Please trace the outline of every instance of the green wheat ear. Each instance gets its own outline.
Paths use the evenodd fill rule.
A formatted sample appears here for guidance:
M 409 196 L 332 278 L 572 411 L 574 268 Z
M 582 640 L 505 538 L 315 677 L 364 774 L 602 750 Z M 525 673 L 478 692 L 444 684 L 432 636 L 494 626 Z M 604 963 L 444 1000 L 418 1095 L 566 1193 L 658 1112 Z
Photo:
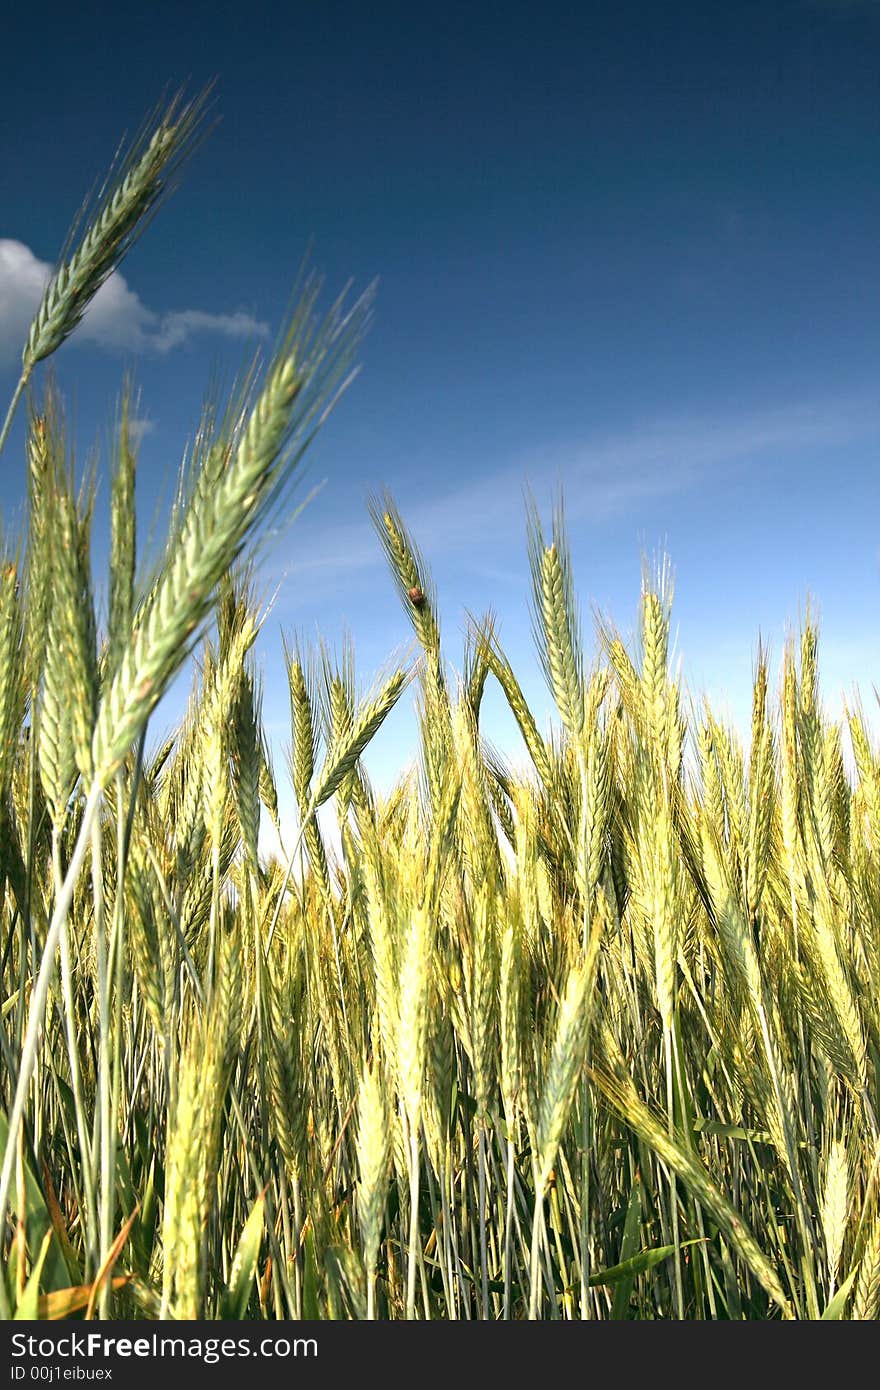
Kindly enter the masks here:
M 193 148 L 203 121 L 209 88 L 188 104 L 177 94 L 152 128 L 137 138 L 121 161 L 117 174 L 111 174 L 79 240 L 65 253 L 45 291 L 30 328 L 22 356 L 22 377 L 28 379 L 35 365 L 53 353 L 76 328 L 97 291 L 119 265 L 146 224 L 169 185 L 169 180 Z
M 293 315 L 290 328 L 249 413 L 209 447 L 176 531 L 172 533 L 161 571 L 136 618 L 132 632 L 98 710 L 93 753 L 96 780 L 103 785 L 110 778 L 162 696 L 210 611 L 215 587 L 237 557 L 245 541 L 278 500 L 298 464 L 316 426 L 334 400 L 364 325 L 370 299 L 364 297 L 346 314 L 338 303 L 318 329 L 312 315 L 317 288 L 309 286 Z M 214 472 L 217 458 L 225 460 L 222 472 Z M 210 469 L 214 486 L 206 486 L 204 476 Z
M 548 682 L 568 734 L 577 743 L 581 736 L 585 719 L 584 700 L 583 662 L 579 619 L 574 593 L 570 555 L 565 533 L 564 511 L 560 502 L 555 510 L 550 543 L 546 543 L 536 505 L 530 501 L 528 512 L 529 549 L 533 589 L 533 629 L 538 649 Z
M 386 1199 L 388 1171 L 391 1157 L 390 1118 L 381 1069 L 375 1065 L 366 1067 L 361 1078 L 357 1103 L 358 1121 L 357 1138 L 358 1194 L 358 1215 L 363 1235 L 365 1268 L 369 1279 L 375 1270 L 381 1237 L 383 1214 Z
M 17 406 L 36 366 L 54 353 L 75 330 L 99 289 L 118 267 L 150 219 L 171 184 L 174 174 L 192 151 L 202 130 L 211 88 L 207 88 L 191 102 L 185 102 L 181 92 L 146 127 L 108 174 L 78 240 L 76 222 L 32 321 L 22 353 L 21 374 L 0 437 L 1 453 Z
M 18 553 L 8 554 L 0 550 L 0 797 L 5 797 L 8 783 L 13 767 L 17 742 L 25 707 L 24 652 L 23 647 L 24 621 L 19 591 L 20 557 Z

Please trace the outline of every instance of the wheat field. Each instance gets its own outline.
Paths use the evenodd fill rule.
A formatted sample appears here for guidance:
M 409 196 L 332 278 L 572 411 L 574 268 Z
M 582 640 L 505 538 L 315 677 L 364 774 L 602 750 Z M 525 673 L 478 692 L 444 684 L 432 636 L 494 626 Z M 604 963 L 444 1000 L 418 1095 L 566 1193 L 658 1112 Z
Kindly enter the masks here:
M 0 1123 L 2 1134 L 2 1318 L 876 1319 L 880 1310 L 880 760 L 858 703 L 837 723 L 822 710 L 816 627 L 808 617 L 774 677 L 759 647 L 748 740 L 687 697 L 669 662 L 671 587 L 665 568 L 643 576 L 636 646 L 600 621 L 593 650 L 583 640 L 561 510 L 546 533 L 535 511 L 527 517 L 536 645 L 557 712 L 552 729 L 540 729 L 489 619 L 471 620 L 463 654 L 442 646 L 432 578 L 390 496 L 376 499 L 372 519 L 414 634 L 416 655 L 364 690 L 350 648 L 284 646 L 290 701 L 289 759 L 279 772 L 262 723 L 255 551 L 266 518 L 285 512 L 302 454 L 346 383 L 369 312 L 369 296 L 319 315 L 317 285 L 306 283 L 273 358 L 200 419 L 159 559 L 146 574 L 135 553 L 137 452 L 125 393 L 111 460 L 109 572 L 92 573 L 94 477 L 76 481 L 58 387 L 34 372 L 73 332 L 203 130 L 205 100 L 166 108 L 133 146 L 63 254 L 29 333 L 0 448 L 19 409 L 27 411 L 25 457 L 3 456 L 27 483 L 22 533 L 4 533 L 0 590 Z M 361 759 L 401 698 L 418 708 L 419 757 L 386 797 L 373 791 Z M 480 731 L 487 682 L 503 690 L 528 754 L 528 770 L 510 768 Z M 157 746 L 148 721 L 171 683 L 187 670 L 192 694 L 173 734 Z M 299 811 L 294 826 L 279 820 L 279 776 L 289 780 Z M 261 825 L 274 824 L 284 857 L 261 854 Z

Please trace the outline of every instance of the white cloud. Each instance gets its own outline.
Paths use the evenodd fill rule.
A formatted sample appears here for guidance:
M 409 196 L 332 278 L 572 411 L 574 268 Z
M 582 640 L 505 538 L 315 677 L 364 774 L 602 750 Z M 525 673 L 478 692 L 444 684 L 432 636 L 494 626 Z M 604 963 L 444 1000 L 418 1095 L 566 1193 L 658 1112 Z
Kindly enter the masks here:
M 264 337 L 269 332 L 268 325 L 246 312 L 216 314 L 197 309 L 174 310 L 161 314 L 149 308 L 117 271 L 108 279 L 95 296 L 75 334 L 78 340 L 92 342 L 106 349 L 127 352 L 150 351 L 163 354 L 183 344 L 196 333 L 209 332 L 235 338 Z M 18 359 L 32 318 L 52 273 L 51 265 L 40 260 L 27 245 L 19 241 L 0 238 L 0 367 L 9 366 Z
M 8 239 L 0 239 L 0 367 L 15 361 L 20 355 L 31 319 L 52 269 L 36 258 L 28 247 L 20 242 Z
M 116 271 L 99 289 L 86 312 L 80 325 L 76 331 L 80 341 L 92 341 L 103 347 L 122 351 L 144 349 L 159 317 L 147 308 L 136 293 L 130 289 L 124 277 Z

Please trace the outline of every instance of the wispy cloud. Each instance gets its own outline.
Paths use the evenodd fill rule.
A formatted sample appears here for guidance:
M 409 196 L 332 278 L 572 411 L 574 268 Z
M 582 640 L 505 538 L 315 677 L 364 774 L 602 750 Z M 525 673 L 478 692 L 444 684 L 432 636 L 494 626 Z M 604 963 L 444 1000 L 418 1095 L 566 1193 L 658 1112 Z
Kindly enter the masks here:
M 736 416 L 669 418 L 563 445 L 535 449 L 475 480 L 413 500 L 402 494 L 398 498 L 408 524 L 428 553 L 450 555 L 468 550 L 472 558 L 489 550 L 485 562 L 494 565 L 500 543 L 523 534 L 523 492 L 530 487 L 543 505 L 557 486 L 563 487 L 567 518 L 583 525 L 604 523 L 639 503 L 708 486 L 735 471 L 758 466 L 783 465 L 787 457 L 797 457 L 880 436 L 880 404 L 870 396 L 852 396 L 802 403 Z M 363 512 L 357 517 L 297 530 L 295 555 L 284 571 L 307 582 L 310 574 L 321 581 L 383 564 L 382 551 Z
M 145 416 L 135 416 L 128 419 L 128 430 L 134 445 L 139 445 L 144 438 L 154 433 L 157 424 L 152 418 Z
M 188 341 L 193 335 L 206 332 L 234 338 L 266 337 L 269 326 L 247 312 L 211 313 L 196 308 L 159 313 L 147 307 L 120 273 L 116 272 L 108 279 L 95 296 L 75 334 L 76 340 L 92 342 L 106 349 L 127 352 L 152 352 L 164 354 Z M 52 273 L 52 266 L 39 259 L 27 245 L 17 240 L 0 238 L 0 368 L 11 364 L 18 358 L 31 320 Z

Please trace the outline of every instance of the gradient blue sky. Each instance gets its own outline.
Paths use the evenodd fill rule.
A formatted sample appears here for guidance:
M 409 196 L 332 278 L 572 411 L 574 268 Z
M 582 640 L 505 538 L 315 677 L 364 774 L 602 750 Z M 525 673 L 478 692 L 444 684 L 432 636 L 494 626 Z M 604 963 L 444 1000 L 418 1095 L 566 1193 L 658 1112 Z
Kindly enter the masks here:
M 588 632 L 594 603 L 628 632 L 637 614 L 642 555 L 666 546 L 676 573 L 675 637 L 690 687 L 719 699 L 742 725 L 759 630 L 778 657 L 787 627 L 812 594 L 822 621 L 824 686 L 832 706 L 852 683 L 880 683 L 878 484 L 880 309 L 880 4 L 787 0 L 727 5 L 634 3 L 424 5 L 157 3 L 135 10 L 108 4 L 18 6 L 5 17 L 0 83 L 0 389 L 12 390 L 21 319 L 43 264 L 53 261 L 84 193 L 166 87 L 216 78 L 219 125 L 186 171 L 183 184 L 127 260 L 111 301 L 56 358 L 82 453 L 107 431 L 123 368 L 133 367 L 146 420 L 140 488 L 145 523 L 172 481 L 213 367 L 232 375 L 246 357 L 248 326 L 277 331 L 306 245 L 331 290 L 380 278 L 375 323 L 362 351 L 363 371 L 314 448 L 303 488 L 327 480 L 308 510 L 263 557 L 265 589 L 282 585 L 262 643 L 267 715 L 280 749 L 287 731 L 278 628 L 338 637 L 350 627 L 365 681 L 409 635 L 366 513 L 366 496 L 389 485 L 435 572 L 449 657 L 460 662 L 464 610 L 496 609 L 502 639 L 542 720 L 550 707 L 531 645 L 522 485 L 530 484 L 546 517 L 558 483 L 564 487 L 577 583 Z M 371 764 L 381 782 L 411 751 L 412 721 L 401 712 L 382 734 Z M 3 462 L 0 496 L 8 519 L 24 491 L 20 429 Z M 487 730 L 516 755 L 516 733 L 491 693 Z

